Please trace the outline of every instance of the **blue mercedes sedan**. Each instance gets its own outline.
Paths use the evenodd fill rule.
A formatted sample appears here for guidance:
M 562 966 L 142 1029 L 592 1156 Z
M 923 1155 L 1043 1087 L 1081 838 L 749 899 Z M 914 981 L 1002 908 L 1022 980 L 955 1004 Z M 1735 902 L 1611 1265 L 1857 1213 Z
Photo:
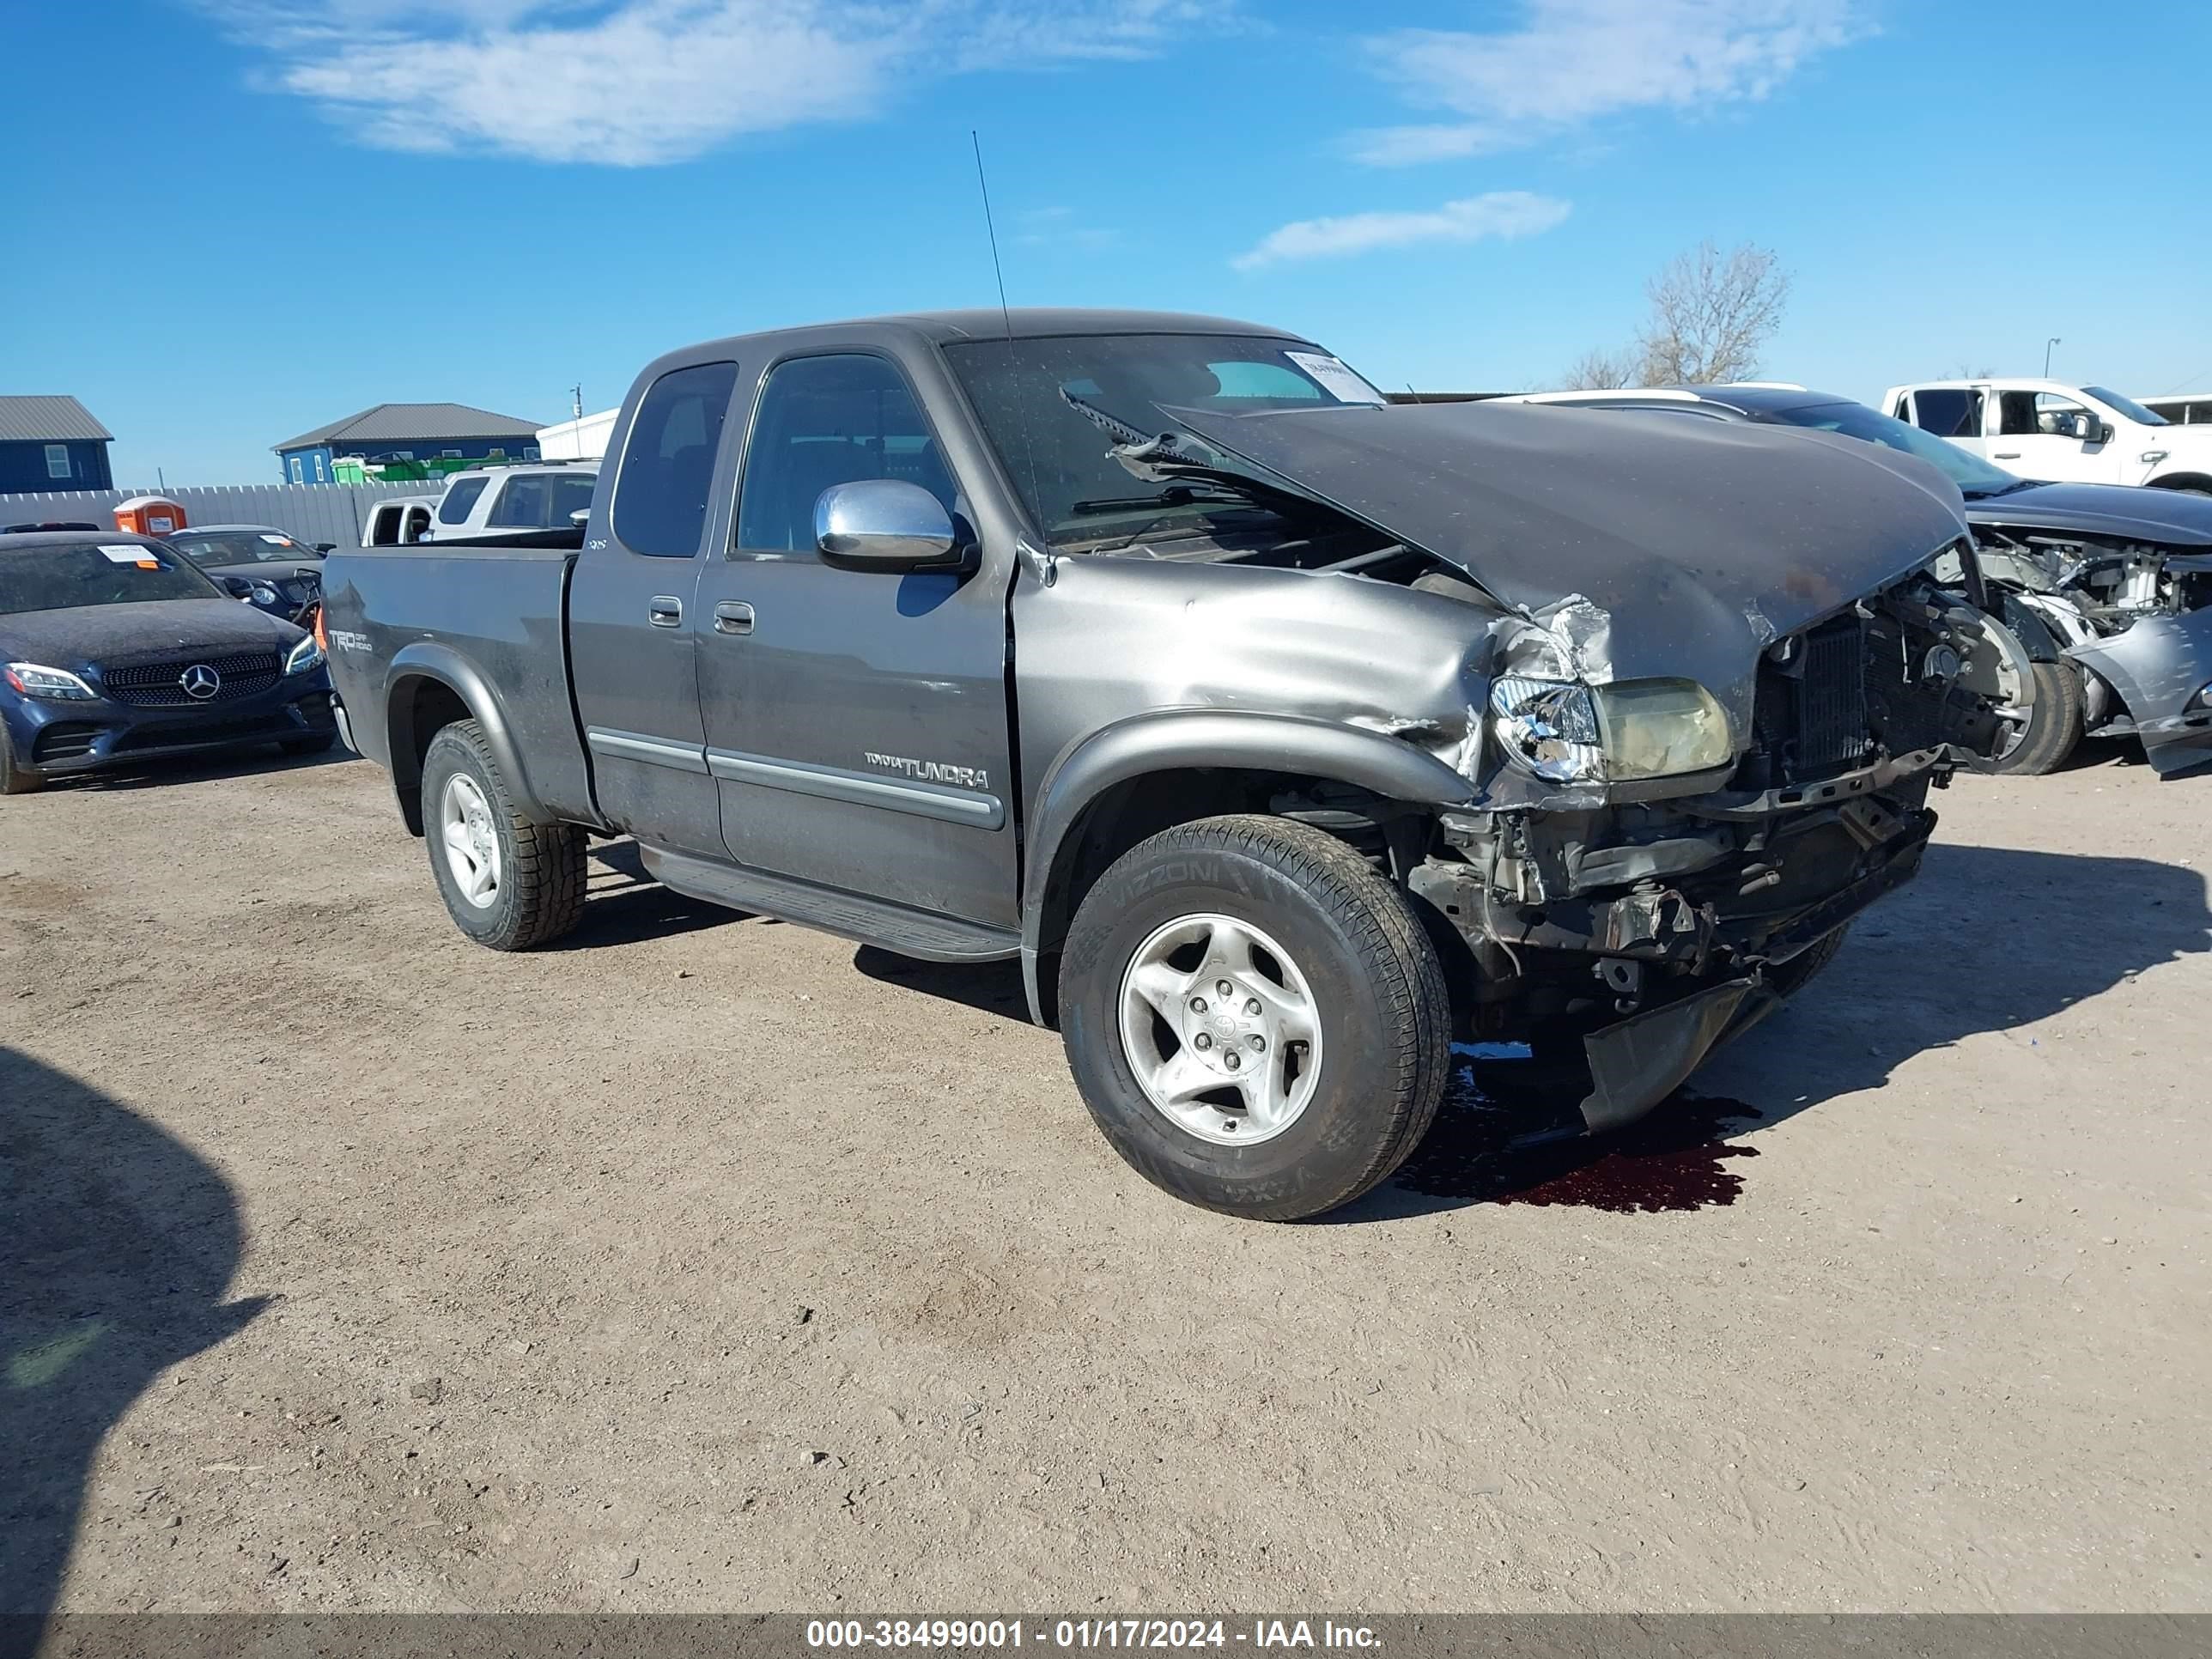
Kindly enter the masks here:
M 82 530 L 0 534 L 0 795 L 27 793 L 46 781 L 155 757 L 273 743 L 291 755 L 326 750 L 336 739 L 326 665 L 312 634 L 233 597 L 164 541 L 122 532 Z

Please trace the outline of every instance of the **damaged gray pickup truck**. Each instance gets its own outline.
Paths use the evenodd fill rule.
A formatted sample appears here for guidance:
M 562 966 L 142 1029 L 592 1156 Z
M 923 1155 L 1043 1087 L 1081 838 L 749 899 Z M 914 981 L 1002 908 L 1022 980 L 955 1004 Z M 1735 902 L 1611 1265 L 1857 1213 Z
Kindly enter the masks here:
M 1856 443 L 1746 426 L 1595 422 L 1565 410 L 1475 404 L 1393 407 L 1340 361 L 1299 337 L 1219 319 L 1036 311 L 911 316 L 721 340 L 661 358 L 630 391 L 577 547 L 380 546 L 328 559 L 324 623 L 349 744 L 386 767 L 456 924 L 495 949 L 543 945 L 579 921 L 588 836 L 630 836 L 669 888 L 929 959 L 1020 962 L 1034 1018 L 1059 1026 L 1084 1100 L 1115 1149 L 1162 1188 L 1216 1210 L 1275 1219 L 1325 1212 L 1385 1179 L 1430 1127 L 1462 1034 L 1587 1055 L 1583 1117 L 1595 1133 L 1632 1121 L 1832 956 L 1851 918 L 1915 872 L 1934 823 L 1927 791 L 2000 745 L 2003 710 L 2033 696 L 2027 658 L 1956 586 L 1976 573 L 1955 491 L 1924 463 Z

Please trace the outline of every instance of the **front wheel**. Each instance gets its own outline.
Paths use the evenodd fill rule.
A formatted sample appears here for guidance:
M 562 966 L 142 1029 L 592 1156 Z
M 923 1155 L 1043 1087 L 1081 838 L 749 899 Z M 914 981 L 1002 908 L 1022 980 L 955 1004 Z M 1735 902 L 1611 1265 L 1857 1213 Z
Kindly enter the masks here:
M 454 922 L 468 937 L 495 950 L 520 951 L 545 944 L 571 931 L 580 918 L 586 893 L 586 845 L 584 831 L 574 825 L 538 823 L 519 814 L 477 721 L 465 720 L 446 726 L 434 736 L 423 758 L 422 786 L 426 839 L 434 878 Z
M 1218 817 L 1174 828 L 1142 842 L 1116 862 L 1084 898 L 1070 932 L 1060 979 L 1060 1014 L 1069 1063 L 1089 1110 L 1114 1149 L 1146 1178 L 1181 1200 L 1251 1219 L 1297 1219 L 1346 1204 L 1389 1176 L 1432 1123 L 1449 1068 L 1449 998 L 1434 945 L 1401 894 L 1343 842 L 1294 821 L 1255 815 Z
M 27 769 L 17 760 L 15 755 L 12 740 L 3 721 L 0 721 L 0 796 L 21 795 L 33 792 L 41 787 L 44 780 L 39 774 Z
M 2083 690 L 2079 671 L 2069 663 L 2038 660 L 2032 665 L 2035 692 L 2027 725 L 1996 757 L 1993 769 L 1999 774 L 2016 775 L 2045 775 L 2057 769 L 2073 752 L 2083 736 Z

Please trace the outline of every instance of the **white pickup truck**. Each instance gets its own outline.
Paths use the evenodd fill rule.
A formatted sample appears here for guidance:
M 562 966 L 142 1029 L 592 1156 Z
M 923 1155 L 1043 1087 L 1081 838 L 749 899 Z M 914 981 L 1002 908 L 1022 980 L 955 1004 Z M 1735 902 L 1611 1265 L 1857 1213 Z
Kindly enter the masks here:
M 1892 387 L 1882 396 L 1881 410 L 2022 477 L 2033 480 L 2144 485 L 2212 494 L 2212 427 L 2177 425 L 2135 400 L 2096 386 L 2078 386 L 2048 380 L 1986 378 L 1933 381 Z

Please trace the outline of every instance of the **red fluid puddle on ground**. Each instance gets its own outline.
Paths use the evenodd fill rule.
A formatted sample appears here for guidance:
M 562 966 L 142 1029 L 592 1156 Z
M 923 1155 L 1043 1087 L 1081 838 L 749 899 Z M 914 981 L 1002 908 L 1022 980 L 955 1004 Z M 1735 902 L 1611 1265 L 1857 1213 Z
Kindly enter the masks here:
M 1525 1079 L 1514 1078 L 1521 1067 L 1509 1061 L 1498 1066 L 1461 1065 L 1431 1133 L 1396 1175 L 1398 1186 L 1425 1196 L 1510 1204 L 1578 1206 L 1622 1213 L 1684 1211 L 1733 1204 L 1742 1188 L 1742 1176 L 1729 1164 L 1758 1156 L 1756 1148 L 1727 1140 L 1732 1125 L 1759 1119 L 1759 1111 L 1741 1102 L 1679 1091 L 1633 1126 L 1602 1139 L 1566 1133 L 1578 1120 L 1573 1109 L 1587 1084 L 1538 1087 L 1533 1067 Z

